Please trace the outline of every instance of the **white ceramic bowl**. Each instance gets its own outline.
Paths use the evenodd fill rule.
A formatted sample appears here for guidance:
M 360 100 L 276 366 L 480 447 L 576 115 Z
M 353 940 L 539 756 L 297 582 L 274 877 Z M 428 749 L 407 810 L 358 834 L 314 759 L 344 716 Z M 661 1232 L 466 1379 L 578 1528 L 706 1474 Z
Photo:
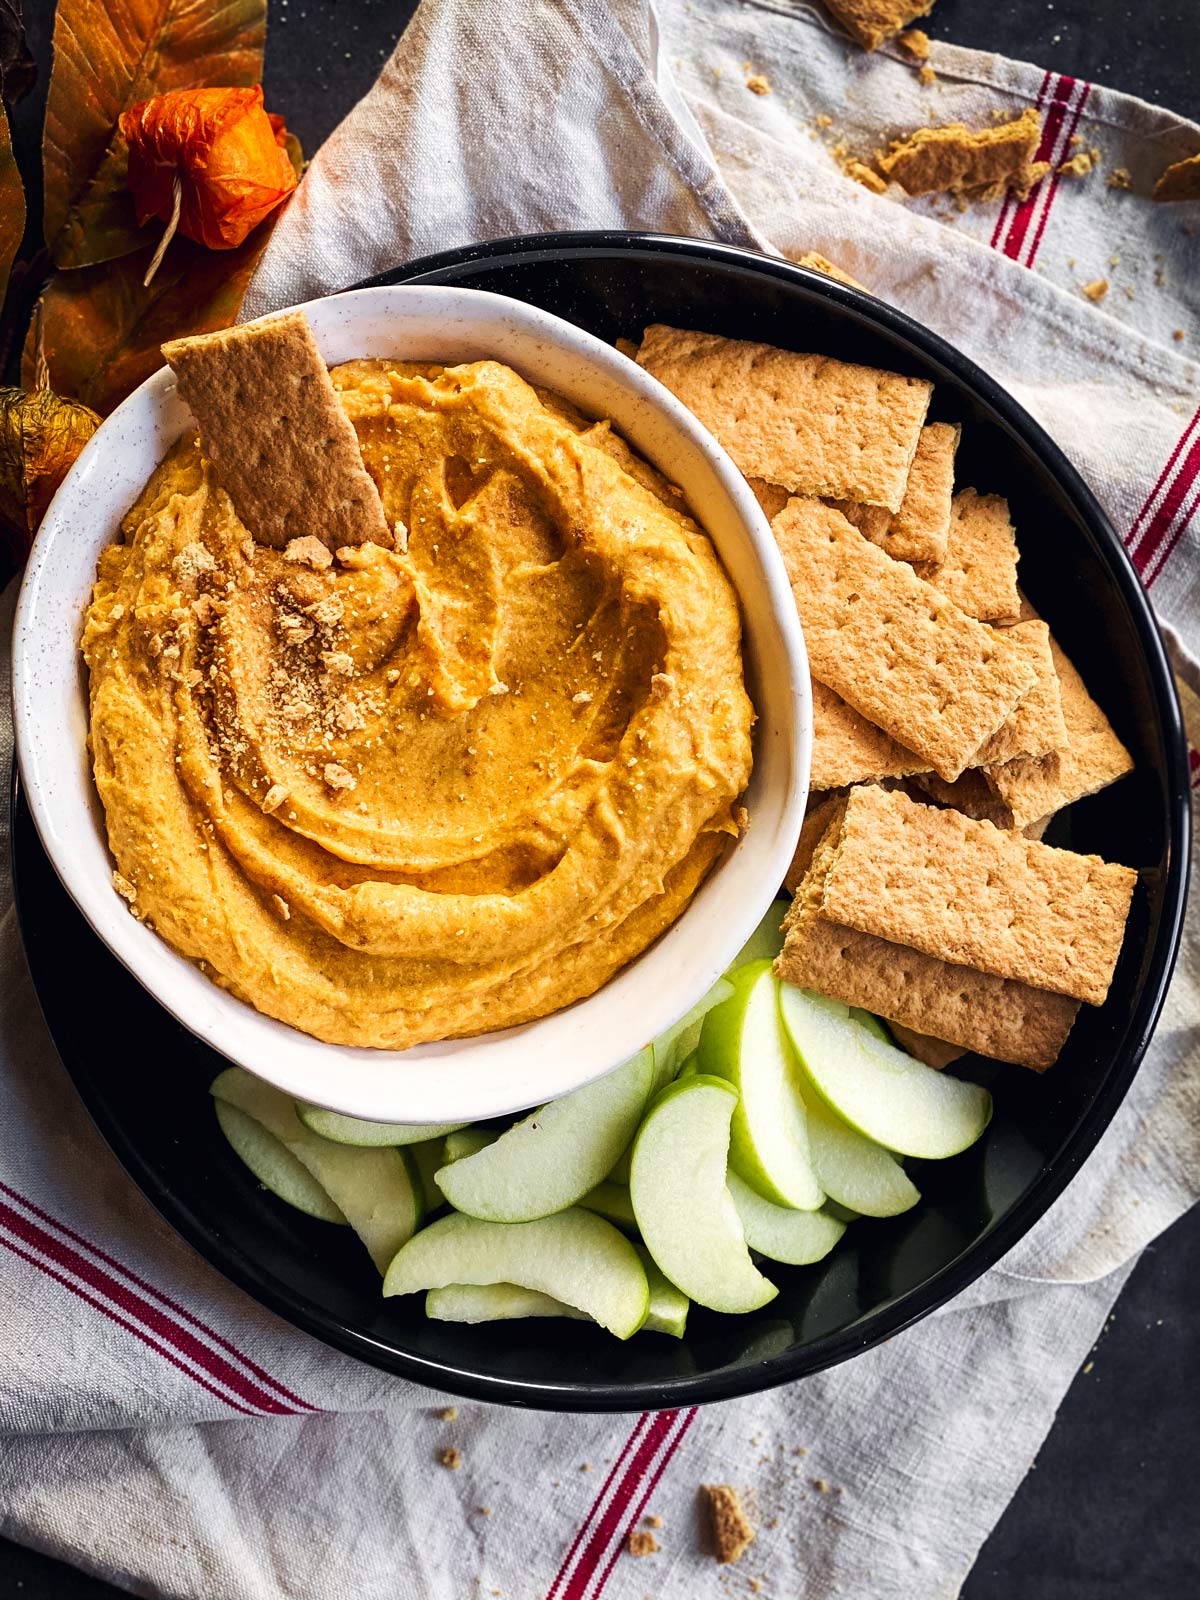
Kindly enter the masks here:
M 721 447 L 664 387 L 622 355 L 573 325 L 523 303 L 468 289 L 416 286 L 357 290 L 303 306 L 328 364 L 369 356 L 453 363 L 492 357 L 567 398 L 588 415 L 609 418 L 635 449 L 681 487 L 691 510 L 709 534 L 739 593 L 744 619 L 748 686 L 758 713 L 747 832 L 715 869 L 672 928 L 596 994 L 542 1020 L 506 1031 L 395 1052 L 326 1045 L 233 999 L 132 916 L 112 887 L 112 864 L 86 750 L 88 686 L 78 642 L 99 554 L 117 536 L 120 520 L 168 448 L 193 422 L 167 369 L 150 378 L 112 414 L 85 448 L 50 507 L 34 545 L 20 595 L 14 642 L 14 707 L 20 774 L 40 838 L 62 881 L 96 933 L 161 1004 L 213 1049 L 291 1094 L 355 1116 L 401 1122 L 462 1122 L 539 1104 L 604 1074 L 685 1013 L 732 960 L 767 908 L 790 862 L 806 798 L 811 740 L 811 695 L 803 641 L 782 562 L 757 502 Z

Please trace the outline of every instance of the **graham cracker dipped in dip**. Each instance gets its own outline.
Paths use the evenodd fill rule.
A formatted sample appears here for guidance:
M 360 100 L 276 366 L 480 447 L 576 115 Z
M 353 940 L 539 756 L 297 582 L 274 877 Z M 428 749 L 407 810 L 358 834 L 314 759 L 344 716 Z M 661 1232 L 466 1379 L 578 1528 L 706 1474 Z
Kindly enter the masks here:
M 326 373 L 303 317 L 292 316 L 167 348 L 182 391 L 201 424 L 158 467 L 101 560 L 82 645 L 90 671 L 92 756 L 120 887 L 135 914 L 237 996 L 324 1041 L 391 1048 L 496 1029 L 541 1016 L 593 992 L 677 919 L 739 825 L 738 798 L 750 777 L 752 708 L 744 688 L 738 601 L 711 545 L 673 490 L 611 433 L 494 361 L 443 369 L 363 359 Z

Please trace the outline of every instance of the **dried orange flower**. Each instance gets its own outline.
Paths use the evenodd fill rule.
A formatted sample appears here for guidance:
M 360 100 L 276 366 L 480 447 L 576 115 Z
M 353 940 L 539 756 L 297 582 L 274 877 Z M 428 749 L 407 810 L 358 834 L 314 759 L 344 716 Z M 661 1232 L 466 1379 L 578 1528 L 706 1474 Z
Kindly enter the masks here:
M 6 572 L 22 564 L 52 497 L 79 453 L 100 424 L 100 417 L 87 406 L 51 392 L 48 387 L 40 387 L 29 393 L 15 388 L 0 388 L 0 571 Z
M 286 134 L 282 118 L 265 113 L 261 85 L 250 88 L 207 88 L 169 92 L 143 102 L 120 115 L 120 129 L 129 146 L 128 179 L 140 224 L 156 217 L 169 225 L 175 220 L 181 233 L 210 249 L 233 249 L 296 188 L 297 176 L 284 146 Z

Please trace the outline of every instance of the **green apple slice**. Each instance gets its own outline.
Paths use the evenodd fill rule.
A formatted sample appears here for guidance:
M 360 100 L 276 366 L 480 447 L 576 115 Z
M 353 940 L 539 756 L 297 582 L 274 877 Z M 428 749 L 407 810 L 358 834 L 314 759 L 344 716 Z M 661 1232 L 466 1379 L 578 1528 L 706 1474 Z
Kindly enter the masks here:
M 679 1063 L 689 1055 L 698 1042 L 704 1018 L 710 1010 L 730 997 L 733 991 L 727 977 L 720 977 L 697 1003 L 680 1020 L 653 1041 L 654 1059 L 655 1093 L 665 1087 L 674 1077 Z
M 297 1209 L 319 1220 L 346 1225 L 346 1218 L 295 1155 L 261 1124 L 233 1105 L 217 1100 L 215 1107 L 218 1124 L 233 1150 L 260 1183 L 275 1196 Z
M 759 924 L 727 971 L 726 976 L 732 977 L 748 964 L 763 961 L 773 962 L 782 950 L 784 941 L 782 924 L 789 908 L 785 900 L 773 900 L 765 912 Z
M 845 1224 L 822 1211 L 804 1211 L 778 1206 L 763 1198 L 731 1170 L 727 1175 L 727 1184 L 742 1223 L 746 1244 L 753 1250 L 774 1261 L 794 1265 L 807 1265 L 820 1260 L 829 1253 L 845 1231 Z
M 445 1199 L 435 1180 L 435 1174 L 445 1163 L 443 1138 L 433 1138 L 427 1141 L 406 1147 L 406 1154 L 411 1167 L 418 1178 L 423 1215 L 427 1215 L 445 1205 Z
M 541 1108 L 502 1134 L 492 1145 L 443 1168 L 436 1181 L 454 1209 L 486 1221 L 516 1223 L 548 1216 L 574 1204 L 605 1177 L 637 1129 L 653 1083 L 653 1051 L 648 1046 L 615 1071 Z
M 580 1320 L 591 1320 L 585 1313 L 542 1292 L 507 1283 L 483 1284 L 454 1284 L 428 1290 L 425 1303 L 426 1316 L 434 1320 L 473 1324 L 529 1318 L 562 1317 Z
M 636 1229 L 636 1221 L 627 1187 L 606 1179 L 597 1185 L 579 1200 L 579 1205 L 598 1214 L 626 1229 Z
M 421 1206 L 417 1182 L 401 1150 L 390 1148 L 353 1148 L 324 1139 L 303 1125 L 291 1098 L 236 1066 L 221 1073 L 209 1087 L 214 1099 L 232 1105 L 261 1124 L 296 1157 L 344 1215 L 381 1272 L 420 1222 Z
M 797 1054 L 804 1078 L 845 1122 L 866 1137 L 902 1155 L 938 1159 L 951 1157 L 972 1145 L 987 1127 L 993 1106 L 987 1089 L 926 1066 L 858 1023 L 841 1003 L 785 983 L 781 988 L 780 1007 L 784 1025 Z
M 402 1124 L 372 1121 L 355 1118 L 302 1102 L 297 1102 L 297 1111 L 302 1122 L 312 1131 L 331 1141 L 353 1146 L 370 1147 L 405 1146 L 444 1136 L 466 1124 Z
M 395 1256 L 384 1278 L 385 1297 L 460 1284 L 509 1283 L 538 1291 L 577 1308 L 624 1340 L 642 1326 L 648 1310 L 649 1292 L 645 1271 L 634 1247 L 612 1224 L 588 1211 L 575 1207 L 526 1223 L 492 1223 L 454 1212 L 436 1221 L 410 1239 Z
M 478 1128 L 468 1126 L 448 1134 L 443 1142 L 443 1164 L 453 1163 L 473 1155 L 495 1143 L 500 1136 L 499 1130 Z
M 641 1332 L 658 1332 L 677 1338 L 684 1336 L 690 1303 L 689 1298 L 665 1277 L 645 1246 L 635 1242 L 635 1248 L 646 1272 L 649 1291 L 649 1309 Z
M 699 1072 L 726 1078 L 740 1095 L 731 1126 L 730 1163 L 739 1175 L 773 1203 L 816 1211 L 825 1199 L 811 1159 L 804 1104 L 797 1090 L 792 1063 L 779 1019 L 778 984 L 767 961 L 750 964 L 735 975 L 733 996 L 711 1011 L 705 1019 L 699 1049 Z
M 630 1193 L 641 1236 L 656 1265 L 681 1292 L 712 1310 L 738 1313 L 755 1310 L 774 1298 L 778 1290 L 755 1268 L 746 1247 L 740 1220 L 725 1183 L 730 1137 L 730 1124 L 737 1102 L 736 1093 L 725 1079 L 697 1075 L 669 1086 L 655 1100 L 635 1140 L 631 1169 Z
M 921 1195 L 890 1151 L 854 1130 L 830 1109 L 819 1093 L 810 1092 L 805 1100 L 811 1154 L 818 1178 L 828 1198 L 859 1215 L 886 1217 L 901 1214 L 916 1204 Z

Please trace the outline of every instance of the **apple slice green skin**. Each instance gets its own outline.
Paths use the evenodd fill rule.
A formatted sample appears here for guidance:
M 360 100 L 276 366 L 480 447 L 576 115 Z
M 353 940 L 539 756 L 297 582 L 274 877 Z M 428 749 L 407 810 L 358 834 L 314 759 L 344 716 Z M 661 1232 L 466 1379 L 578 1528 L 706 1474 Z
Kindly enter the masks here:
M 346 1218 L 295 1155 L 261 1124 L 235 1106 L 218 1100 L 215 1109 L 219 1126 L 235 1153 L 262 1185 L 278 1198 L 298 1210 L 319 1220 L 346 1225 Z
M 742 1223 L 746 1243 L 752 1250 L 774 1261 L 792 1265 L 808 1265 L 823 1259 L 840 1240 L 846 1225 L 823 1211 L 812 1212 L 777 1206 L 762 1197 L 731 1170 L 727 1176 L 727 1184 Z
M 673 1080 L 678 1066 L 694 1049 L 698 1041 L 705 1016 L 708 1012 L 731 996 L 734 989 L 726 976 L 717 979 L 701 999 L 679 1020 L 653 1041 L 654 1059 L 654 1093 L 658 1092 Z
M 797 1055 L 804 1080 L 853 1129 L 887 1149 L 908 1156 L 939 1160 L 958 1154 L 977 1141 L 988 1125 L 993 1107 L 988 1090 L 925 1065 L 858 1023 L 843 1004 L 783 983 L 780 998 L 781 1016 Z
M 314 1132 L 334 1142 L 360 1147 L 392 1147 L 405 1146 L 444 1136 L 466 1124 L 397 1124 L 359 1119 L 302 1102 L 297 1102 L 297 1112 L 304 1125 Z
M 727 1078 L 739 1095 L 731 1127 L 730 1161 L 733 1168 L 749 1184 L 774 1203 L 805 1210 L 818 1210 L 825 1197 L 815 1173 L 810 1153 L 804 1105 L 795 1082 L 794 1068 L 779 1019 L 778 984 L 767 961 L 750 963 L 735 976 L 733 996 L 706 1016 L 699 1047 L 699 1073 Z
M 643 1325 L 649 1308 L 649 1290 L 645 1271 L 634 1247 L 612 1224 L 586 1210 L 576 1207 L 525 1223 L 494 1223 L 453 1212 L 420 1231 L 399 1250 L 385 1276 L 383 1294 L 391 1296 L 461 1284 L 489 1285 L 506 1282 L 534 1290 L 577 1308 L 620 1338 L 627 1339 Z
M 427 1216 L 445 1205 L 444 1197 L 436 1183 L 435 1174 L 445 1163 L 443 1138 L 433 1138 L 428 1141 L 405 1147 L 405 1155 L 419 1182 L 423 1216 Z
M 214 1098 L 232 1105 L 261 1124 L 296 1157 L 344 1215 L 381 1272 L 419 1224 L 422 1206 L 417 1180 L 402 1151 L 392 1148 L 351 1148 L 325 1139 L 304 1126 L 290 1097 L 236 1066 L 222 1071 L 209 1088 Z
M 737 1313 L 754 1311 L 774 1298 L 778 1290 L 755 1267 L 746 1248 L 740 1220 L 726 1186 L 730 1123 L 736 1104 L 736 1093 L 724 1079 L 698 1075 L 670 1085 L 656 1098 L 639 1131 L 632 1156 L 630 1194 L 644 1245 L 665 1277 L 691 1299 L 714 1310 Z
M 771 902 L 759 923 L 737 957 L 727 970 L 726 977 L 731 978 L 747 965 L 763 961 L 773 962 L 782 950 L 784 941 L 782 925 L 788 910 L 787 901 L 777 899 Z
M 532 1318 L 560 1317 L 590 1321 L 585 1313 L 542 1292 L 507 1283 L 484 1284 L 454 1284 L 428 1290 L 425 1302 L 425 1313 L 429 1319 L 471 1324 Z
M 513 1223 L 537 1220 L 572 1206 L 606 1176 L 637 1129 L 653 1085 L 653 1049 L 648 1046 L 614 1072 L 548 1104 L 513 1126 L 484 1150 L 444 1167 L 436 1179 L 454 1209 L 485 1221 Z
M 921 1194 L 890 1151 L 856 1131 L 834 1113 L 819 1093 L 810 1092 L 805 1100 L 811 1153 L 817 1176 L 829 1200 L 857 1214 L 881 1218 L 902 1214 L 918 1202 Z
M 443 1152 L 442 1165 L 450 1164 L 475 1154 L 496 1142 L 500 1135 L 499 1130 L 471 1127 L 467 1127 L 447 1135 L 442 1146 Z

